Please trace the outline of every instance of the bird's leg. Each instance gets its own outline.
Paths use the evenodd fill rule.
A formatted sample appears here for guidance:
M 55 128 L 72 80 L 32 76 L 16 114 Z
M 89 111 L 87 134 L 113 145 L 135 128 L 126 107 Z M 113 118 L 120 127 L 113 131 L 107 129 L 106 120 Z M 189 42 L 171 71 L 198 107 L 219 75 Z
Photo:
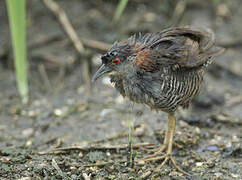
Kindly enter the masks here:
M 160 153 L 165 151 L 166 150 L 168 145 L 167 138 L 167 132 L 164 140 L 164 141 L 162 145 L 159 146 L 161 147 L 149 149 L 148 148 L 138 147 L 142 150 L 150 153 L 154 153 L 148 157 L 152 157 Z
M 155 160 L 164 159 L 164 156 L 158 156 L 159 153 L 164 152 L 167 148 L 167 152 L 168 150 L 169 141 L 173 142 L 173 136 L 175 128 L 175 121 L 170 120 L 169 116 L 171 115 L 169 113 L 168 116 L 168 128 L 166 132 L 163 144 L 158 148 L 149 150 L 146 150 L 144 151 L 153 152 L 153 154 L 145 157 L 137 161 L 151 161 Z M 172 150 L 172 143 L 171 145 L 171 152 Z
M 174 134 L 175 130 L 176 120 L 173 113 L 169 113 L 168 116 L 168 127 L 164 141 L 164 144 L 161 146 L 159 151 L 154 153 L 153 155 L 145 157 L 146 158 L 141 159 L 141 161 L 145 161 L 145 162 L 157 160 L 161 160 L 164 159 L 164 160 L 156 169 L 156 171 L 158 171 L 170 160 L 173 166 L 179 171 L 187 175 L 191 175 L 181 169 L 180 167 L 176 165 L 174 158 L 172 156 L 172 147 Z M 167 149 L 167 151 L 165 155 L 159 155 L 157 154 L 164 150 Z
M 162 145 L 160 145 L 160 147 L 152 149 L 140 148 L 143 150 L 147 152 L 153 153 L 153 154 L 146 157 L 144 158 L 146 159 L 152 157 L 154 157 L 160 153 L 165 151 L 167 149 L 168 145 L 168 140 L 170 136 L 169 125 L 168 126 L 168 130 L 166 131 L 164 140 Z
M 153 154 L 146 157 L 145 158 L 145 159 L 149 158 L 154 157 L 160 153 L 165 151 L 167 149 L 168 145 L 168 135 L 169 137 L 168 132 L 167 130 L 165 136 L 162 146 L 161 144 L 160 147 L 151 149 L 144 148 L 140 147 L 141 150 L 151 153 L 153 153 Z

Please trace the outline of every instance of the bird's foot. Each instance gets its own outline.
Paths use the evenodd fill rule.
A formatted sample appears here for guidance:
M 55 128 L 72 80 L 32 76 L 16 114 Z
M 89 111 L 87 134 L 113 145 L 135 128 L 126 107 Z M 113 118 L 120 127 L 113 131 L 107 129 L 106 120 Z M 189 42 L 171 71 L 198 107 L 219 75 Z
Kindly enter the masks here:
M 190 176 L 190 174 L 186 172 L 181 168 L 177 165 L 172 155 L 168 154 L 167 154 L 162 157 L 164 157 L 164 161 L 154 170 L 156 171 L 160 171 L 163 166 L 168 162 L 170 161 L 174 168 L 180 172 L 186 175 Z
M 149 151 L 151 152 L 153 151 L 154 153 L 136 161 L 136 162 L 141 163 L 141 162 L 143 163 L 151 161 L 163 160 L 163 162 L 155 169 L 156 173 L 157 171 L 161 171 L 161 169 L 166 163 L 170 161 L 172 165 L 173 165 L 175 169 L 184 174 L 190 176 L 190 174 L 181 169 L 178 165 L 177 166 L 174 159 L 172 156 L 172 152 L 173 138 L 175 130 L 175 120 L 174 115 L 173 113 L 169 113 L 168 116 L 168 129 L 164 140 L 164 144 L 157 149 Z M 165 150 L 167 150 L 165 155 L 164 155 L 159 154 Z
M 176 169 L 180 172 L 186 175 L 190 176 L 190 174 L 181 169 L 176 163 L 172 155 L 167 153 L 168 154 L 162 155 L 157 155 L 157 153 L 152 154 L 154 155 L 150 155 L 136 161 L 139 162 L 148 162 L 152 161 L 163 160 L 163 162 L 154 170 L 157 172 L 161 171 L 161 169 L 164 165 L 170 161 L 171 163 L 174 167 Z

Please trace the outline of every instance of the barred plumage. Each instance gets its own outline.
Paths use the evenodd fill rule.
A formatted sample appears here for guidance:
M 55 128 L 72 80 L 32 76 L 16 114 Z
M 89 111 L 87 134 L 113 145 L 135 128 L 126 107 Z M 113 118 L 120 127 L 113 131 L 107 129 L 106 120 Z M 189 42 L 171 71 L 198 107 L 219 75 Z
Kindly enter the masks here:
M 177 108 L 179 106 L 185 107 L 189 104 L 193 97 L 197 95 L 202 85 L 204 70 L 202 67 L 199 71 L 195 69 L 190 70 L 185 72 L 180 69 L 175 72 L 171 69 L 167 70 L 164 70 L 168 73 L 164 75 L 162 70 L 162 74 L 160 75 L 161 79 L 159 79 L 159 85 L 157 82 L 157 75 L 149 75 L 150 78 L 140 77 L 140 79 L 142 82 L 140 85 L 140 81 L 137 81 L 137 77 L 131 77 L 128 79 L 124 79 L 121 81 L 116 81 L 112 75 L 111 81 L 115 83 L 115 88 L 120 91 L 123 96 L 126 96 L 132 100 L 138 103 L 148 104 L 152 109 L 158 109 L 167 112 L 174 112 Z M 158 92 L 157 89 L 154 94 L 153 90 L 158 88 Z M 164 78 L 165 75 L 168 78 Z M 121 88 L 125 86 L 127 88 Z
M 168 130 L 164 139 L 164 143 L 152 157 L 145 158 L 145 161 L 152 161 L 156 159 L 157 154 L 167 149 L 166 155 L 159 158 L 164 159 L 163 166 L 170 158 L 173 164 L 177 169 L 185 174 L 188 174 L 176 165 L 174 160 L 171 155 L 172 151 L 173 137 L 175 129 L 175 122 L 174 113 L 179 106 L 187 108 L 192 100 L 199 92 L 202 85 L 204 73 L 208 64 L 212 62 L 214 57 L 221 53 L 224 49 L 214 46 L 214 36 L 212 32 L 208 31 L 199 31 L 188 28 L 170 28 L 157 33 L 150 33 L 143 35 L 133 36 L 127 41 L 114 44 L 112 48 L 102 57 L 103 64 L 99 69 L 94 76 L 94 80 L 103 74 L 108 72 L 111 76 L 111 82 L 115 83 L 115 87 L 122 95 L 127 97 L 132 101 L 147 105 L 152 109 L 164 111 L 168 113 Z M 117 57 L 119 63 L 113 62 Z
M 116 83 L 115 87 L 123 96 L 127 96 L 131 100 L 140 103 L 148 104 L 152 109 L 159 109 L 166 112 L 174 112 L 178 106 L 187 107 L 192 99 L 198 94 L 202 84 L 204 72 L 208 64 L 212 61 L 214 57 L 222 52 L 222 48 L 214 46 L 214 36 L 212 32 L 208 31 L 201 32 L 187 28 L 172 28 L 156 33 L 150 33 L 143 35 L 139 34 L 137 38 L 134 34 L 127 42 L 117 43 L 112 47 L 110 51 L 120 51 L 122 56 L 125 54 L 131 54 L 123 61 L 127 63 L 120 66 L 117 74 L 111 77 L 111 81 Z M 115 76 L 120 76 L 119 81 L 115 80 Z

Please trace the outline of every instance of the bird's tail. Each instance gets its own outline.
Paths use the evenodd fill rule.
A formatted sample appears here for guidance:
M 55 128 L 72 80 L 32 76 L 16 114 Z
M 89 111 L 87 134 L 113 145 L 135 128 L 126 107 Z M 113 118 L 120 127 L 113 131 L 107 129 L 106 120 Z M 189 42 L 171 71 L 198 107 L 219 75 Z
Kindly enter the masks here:
M 221 47 L 215 45 L 215 39 L 214 34 L 211 29 L 206 29 L 206 35 L 201 39 L 200 46 L 201 50 L 203 51 L 205 56 L 206 56 L 210 59 L 214 57 L 222 54 L 225 50 L 225 48 Z

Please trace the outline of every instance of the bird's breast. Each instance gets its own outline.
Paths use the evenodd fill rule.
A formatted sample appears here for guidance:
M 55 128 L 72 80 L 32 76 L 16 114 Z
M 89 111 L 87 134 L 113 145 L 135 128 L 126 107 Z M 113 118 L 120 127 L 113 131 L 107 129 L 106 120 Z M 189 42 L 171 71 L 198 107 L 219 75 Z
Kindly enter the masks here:
M 167 112 L 174 112 L 178 106 L 187 106 L 190 102 L 199 92 L 203 79 L 203 70 L 199 71 L 197 70 L 184 72 L 180 71 L 176 71 L 164 69 L 156 73 L 146 73 L 141 76 L 138 75 L 134 76 L 130 76 L 127 78 L 119 78 L 115 77 L 111 78 L 111 82 L 115 82 L 115 88 L 124 96 L 128 97 L 131 101 L 148 105 L 150 108 L 155 109 L 161 110 Z
M 149 106 L 153 109 L 157 108 L 157 103 L 158 99 L 162 99 L 163 98 L 161 93 L 163 88 L 164 88 L 164 82 L 160 79 L 154 79 L 154 77 L 150 75 L 146 75 L 148 76 L 141 76 L 131 77 L 123 79 L 123 86 L 125 94 L 130 100 L 135 102 L 145 104 Z

